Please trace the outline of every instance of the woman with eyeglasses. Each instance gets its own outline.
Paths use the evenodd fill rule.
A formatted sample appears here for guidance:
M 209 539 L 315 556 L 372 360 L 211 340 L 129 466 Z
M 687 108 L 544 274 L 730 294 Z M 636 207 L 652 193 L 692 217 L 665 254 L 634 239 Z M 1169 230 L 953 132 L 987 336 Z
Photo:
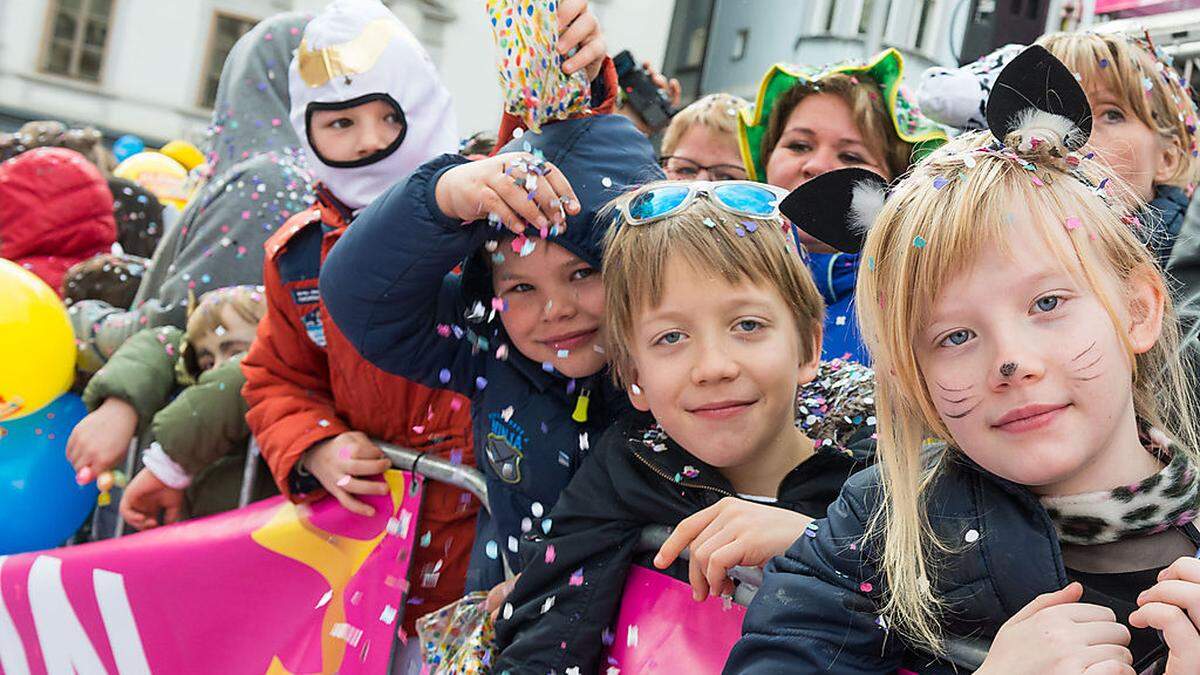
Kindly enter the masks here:
M 745 180 L 747 176 L 738 144 L 738 114 L 750 105 L 739 97 L 723 93 L 708 95 L 692 103 L 675 115 L 663 136 L 660 163 L 669 180 Z
M 900 88 L 904 62 L 897 50 L 889 49 L 867 63 L 843 63 L 820 67 L 775 64 L 763 77 L 756 100 L 758 108 L 740 113 L 738 140 L 747 178 L 791 190 L 826 172 L 845 167 L 858 167 L 872 171 L 890 181 L 905 172 L 911 163 L 947 140 L 940 128 L 922 115 Z M 807 263 L 827 306 L 822 359 L 845 358 L 865 363 L 869 360 L 854 318 L 853 296 L 859 262 L 857 255 L 842 253 L 801 231 L 799 237 L 808 251 Z

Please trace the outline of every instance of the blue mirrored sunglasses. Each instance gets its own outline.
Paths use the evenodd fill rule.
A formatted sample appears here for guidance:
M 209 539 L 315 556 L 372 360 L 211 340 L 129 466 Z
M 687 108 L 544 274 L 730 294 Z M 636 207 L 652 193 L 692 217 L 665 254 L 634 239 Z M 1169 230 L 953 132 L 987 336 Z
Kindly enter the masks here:
M 762 219 L 779 218 L 780 212 L 778 206 L 787 193 L 779 188 L 751 181 L 692 181 L 651 186 L 640 189 L 628 200 L 622 204 L 619 209 L 627 224 L 635 226 L 647 224 L 683 211 L 701 194 L 706 195 L 715 206 L 738 216 Z

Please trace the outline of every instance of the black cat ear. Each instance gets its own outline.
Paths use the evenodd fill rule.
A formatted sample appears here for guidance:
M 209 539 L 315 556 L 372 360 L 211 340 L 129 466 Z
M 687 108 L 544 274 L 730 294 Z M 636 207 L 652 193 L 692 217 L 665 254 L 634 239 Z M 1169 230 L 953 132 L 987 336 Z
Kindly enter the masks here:
M 780 211 L 796 226 L 814 238 L 844 253 L 857 253 L 861 251 L 867 232 L 882 208 L 887 195 L 888 184 L 882 177 L 871 171 L 859 168 L 846 168 L 825 173 L 808 181 L 791 192 L 780 204 Z
M 1037 120 L 1040 125 L 1049 125 L 1063 130 L 1064 146 L 1071 151 L 1077 150 L 1087 142 L 1092 129 L 1092 112 L 1085 93 L 1072 72 L 1060 61 L 1042 46 L 1032 45 L 1024 50 L 1004 67 L 993 85 L 987 104 L 986 119 L 993 136 L 1001 141 L 1010 133 Z

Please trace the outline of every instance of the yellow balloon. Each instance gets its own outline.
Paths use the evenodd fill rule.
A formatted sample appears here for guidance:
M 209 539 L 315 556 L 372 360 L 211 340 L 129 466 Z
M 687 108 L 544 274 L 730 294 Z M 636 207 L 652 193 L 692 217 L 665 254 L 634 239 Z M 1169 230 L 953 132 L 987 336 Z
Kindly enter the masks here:
M 154 194 L 162 204 L 172 204 L 182 211 L 187 202 L 186 184 L 188 173 L 184 166 L 174 159 L 159 152 L 144 151 L 127 158 L 112 171 L 114 176 L 132 181 Z
M 0 333 L 0 420 L 11 420 L 33 413 L 66 392 L 73 382 L 76 351 L 73 332 L 67 313 L 58 295 L 41 279 L 12 261 L 0 258 Z
M 160 150 L 161 153 L 173 159 L 183 166 L 188 172 L 205 162 L 204 154 L 194 145 L 186 141 L 178 140 L 173 140 L 164 145 Z

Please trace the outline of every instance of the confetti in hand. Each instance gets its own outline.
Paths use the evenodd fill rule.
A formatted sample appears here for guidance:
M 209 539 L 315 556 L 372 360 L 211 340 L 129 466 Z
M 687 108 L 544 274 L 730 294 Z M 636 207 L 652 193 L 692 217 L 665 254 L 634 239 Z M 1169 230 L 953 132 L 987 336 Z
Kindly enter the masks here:
M 568 76 L 562 71 L 562 58 L 557 49 L 559 28 L 556 11 L 557 0 L 488 0 L 486 5 L 497 50 L 497 66 L 501 87 L 504 93 L 506 111 L 522 118 L 531 131 L 537 132 L 544 123 L 586 111 L 590 100 L 590 84 L 582 70 Z

